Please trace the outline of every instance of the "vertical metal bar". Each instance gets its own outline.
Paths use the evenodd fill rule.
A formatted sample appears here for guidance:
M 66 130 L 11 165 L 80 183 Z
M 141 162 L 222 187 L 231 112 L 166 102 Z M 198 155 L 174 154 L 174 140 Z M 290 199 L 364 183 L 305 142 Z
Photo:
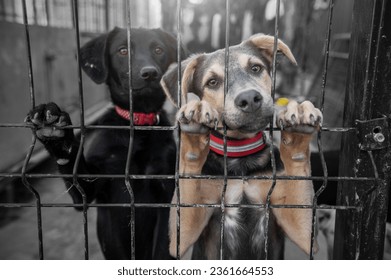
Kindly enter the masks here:
M 132 25 L 131 8 L 131 0 L 127 0 L 126 3 L 127 25 L 127 34 L 128 56 L 129 84 L 129 110 L 130 114 L 129 123 L 130 130 L 129 131 L 129 144 L 126 164 L 125 175 L 125 184 L 128 191 L 130 197 L 131 211 L 130 215 L 131 221 L 130 220 L 131 236 L 131 259 L 134 260 L 135 258 L 135 199 L 133 190 L 131 185 L 130 178 L 130 165 L 133 145 L 134 129 L 133 114 L 132 81 L 132 55 L 131 32 Z
M 128 21 L 128 13 L 126 9 L 126 8 L 128 4 L 127 1 L 129 0 L 122 0 L 122 8 L 123 14 L 122 16 L 123 20 L 122 18 L 122 23 L 125 25 Z M 129 6 L 130 8 L 130 3 Z
M 70 1 L 71 7 L 71 12 L 74 16 L 74 20 L 72 22 L 72 27 L 76 29 L 76 23 L 77 25 L 77 31 L 79 28 L 79 23 L 78 14 L 76 19 L 75 16 L 77 16 L 73 13 L 75 13 L 75 9 L 77 9 L 77 12 L 79 8 L 78 4 L 78 0 L 70 0 L 71 2 Z
M 374 182 L 340 182 L 338 189 L 338 203 L 344 206 L 357 206 L 357 211 L 337 211 L 335 232 L 334 251 L 334 259 L 383 259 L 383 253 L 388 199 L 389 201 L 391 148 L 387 147 L 372 151 L 372 156 L 358 148 L 363 139 L 358 138 L 355 132 L 343 134 L 340 162 L 344 163 L 340 168 L 340 173 L 347 176 L 362 177 L 373 177 L 374 173 L 378 172 L 378 180 Z M 391 90 L 389 84 L 391 79 L 389 50 L 391 46 L 391 0 L 377 0 L 373 1 L 355 0 L 353 14 L 352 33 L 350 45 L 349 68 L 346 91 L 344 119 L 344 127 L 355 126 L 357 120 L 364 121 L 382 117 L 389 116 L 391 105 Z
M 6 11 L 5 4 L 4 0 L 0 0 L 0 19 L 2 20 L 6 20 Z
M 227 128 L 225 124 L 223 126 L 224 160 L 224 173 L 223 188 L 221 196 L 220 211 L 221 209 L 220 232 L 220 259 L 223 260 L 224 258 L 224 250 L 223 252 L 224 244 L 224 236 L 225 232 L 224 228 L 225 222 L 225 196 L 227 188 L 228 181 L 227 176 L 228 176 L 227 163 Z M 225 101 L 228 90 L 229 60 L 229 55 L 230 33 L 230 0 L 225 0 L 225 9 L 226 13 L 225 15 L 226 19 L 225 24 L 225 44 L 224 77 L 224 107 L 225 105 Z
M 273 141 L 274 129 L 273 118 L 270 123 L 270 135 L 271 145 L 270 152 L 271 156 L 272 174 L 272 184 L 269 190 L 266 198 L 265 229 L 264 237 L 265 239 L 265 244 L 264 248 L 265 252 L 265 259 L 268 259 L 269 230 L 270 213 L 271 209 L 270 207 L 271 203 L 271 196 L 273 192 L 276 185 L 276 163 L 274 151 L 274 139 Z M 279 27 L 280 2 L 281 0 L 277 0 L 276 10 L 275 27 L 274 42 L 273 53 L 272 76 L 272 95 L 273 103 L 275 98 L 276 84 L 276 62 L 278 45 Z
M 50 3 L 49 0 L 45 0 L 45 6 L 46 18 L 47 26 L 50 26 L 50 18 L 51 20 L 50 13 L 50 5 L 49 7 Z
M 17 18 L 16 5 L 16 1 L 12 1 L 12 12 L 11 17 L 12 15 L 12 20 L 13 22 L 17 22 Z M 23 1 L 25 0 L 21 0 Z M 26 5 L 25 3 L 24 5 Z
M 28 68 L 28 72 L 30 87 L 29 86 L 31 105 L 33 109 L 35 106 L 35 98 L 34 85 L 34 81 L 32 65 L 31 44 L 30 37 L 28 20 L 27 13 L 26 0 L 22 0 L 23 10 L 23 15 L 25 30 L 26 41 L 27 47 Z
M 175 194 L 177 198 L 176 209 L 176 221 L 177 239 L 176 254 L 178 261 L 180 258 L 180 209 L 181 211 L 180 204 L 179 171 L 180 159 L 180 146 L 181 138 L 180 127 L 181 126 L 177 125 L 177 129 L 175 130 L 177 134 L 178 140 L 176 144 L 176 148 L 177 154 L 176 152 L 175 175 Z M 177 16 L 177 59 L 178 67 L 177 71 L 178 81 L 177 80 L 178 86 L 177 98 L 178 102 L 178 107 L 181 108 L 182 104 L 182 95 L 181 91 L 182 85 L 182 80 L 181 57 L 181 36 L 182 14 L 182 0 L 177 0 L 177 8 L 176 12 Z
M 109 1 L 107 0 L 105 0 L 104 4 L 105 12 L 105 28 L 106 32 L 109 31 L 110 27 L 110 8 Z
M 78 168 L 82 155 L 85 137 L 86 130 L 85 125 L 84 106 L 83 83 L 82 78 L 82 74 L 80 58 L 80 36 L 79 25 L 78 0 L 72 0 L 72 6 L 73 10 L 72 11 L 74 22 L 76 39 L 77 55 L 76 54 L 78 69 L 78 78 L 79 94 L 80 116 L 80 124 L 81 136 L 80 145 L 78 151 L 73 169 L 73 183 L 82 196 L 83 206 L 83 221 L 84 237 L 85 259 L 89 259 L 88 234 L 88 217 L 87 212 L 88 208 L 87 203 L 87 198 L 85 193 L 83 189 L 78 182 Z
M 326 189 L 328 181 L 328 174 L 327 165 L 325 161 L 323 148 L 322 146 L 321 131 L 318 132 L 317 143 L 319 152 L 321 160 L 324 178 L 322 186 L 319 189 L 315 194 L 313 199 L 312 208 L 312 227 L 311 238 L 310 259 L 313 260 L 314 256 L 313 248 L 315 240 L 316 224 L 316 216 L 317 202 L 318 198 L 322 193 Z M 328 25 L 325 42 L 325 54 L 324 63 L 323 76 L 321 90 L 321 102 L 320 109 L 323 114 L 324 111 L 325 93 L 326 89 L 328 68 L 329 53 L 330 47 L 331 29 L 333 17 L 334 0 L 330 0 L 329 4 Z
M 100 6 L 99 1 L 95 0 L 94 3 L 94 15 L 95 19 L 94 20 L 94 32 L 99 32 L 101 31 L 100 26 Z
M 33 0 L 33 14 L 34 22 L 37 26 L 38 22 L 37 9 L 37 5 L 36 0 Z
M 32 140 L 32 143 L 28 152 L 22 168 L 22 182 L 30 192 L 34 195 L 35 199 L 37 215 L 38 241 L 39 240 L 38 248 L 39 250 L 39 257 L 42 261 L 44 259 L 43 246 L 42 223 L 41 198 L 39 194 L 28 181 L 26 177 L 27 167 L 34 149 L 36 142 L 36 137 L 34 136 Z M 34 84 L 32 64 L 31 51 L 30 37 L 29 32 L 29 27 L 27 13 L 26 1 L 22 0 L 23 13 L 23 17 L 25 29 L 26 42 L 27 46 L 28 68 L 29 83 L 31 108 L 35 108 L 35 97 Z
M 300 51 L 302 55 L 301 60 L 299 71 L 301 77 L 307 72 L 307 65 L 309 54 L 310 52 L 307 51 L 310 40 L 310 28 L 307 27 L 311 24 L 311 20 L 313 15 L 314 7 L 313 9 L 314 4 L 314 0 L 303 1 L 299 4 L 303 11 L 301 11 L 303 14 L 302 19 L 300 19 L 300 27 L 302 34 L 301 42 L 300 47 Z M 305 90 L 305 79 L 301 78 L 300 81 L 300 92 L 307 94 L 309 92 Z

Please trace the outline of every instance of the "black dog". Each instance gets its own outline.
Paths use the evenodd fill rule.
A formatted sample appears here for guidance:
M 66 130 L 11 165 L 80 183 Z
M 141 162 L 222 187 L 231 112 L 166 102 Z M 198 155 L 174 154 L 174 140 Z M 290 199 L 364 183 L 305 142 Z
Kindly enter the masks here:
M 159 84 L 161 78 L 171 63 L 176 62 L 176 38 L 161 30 L 131 29 L 132 68 L 132 83 L 133 116 L 135 125 L 149 125 L 170 126 L 168 119 L 162 108 L 165 101 L 165 95 Z M 115 107 L 109 110 L 99 121 L 99 125 L 129 125 L 129 76 L 127 38 L 126 29 L 115 28 L 114 30 L 88 42 L 81 50 L 81 62 L 84 70 L 95 83 L 106 83 L 110 90 L 111 98 Z M 34 125 L 34 133 L 58 163 L 59 171 L 64 174 L 71 174 L 79 146 L 71 129 L 61 129 L 61 127 L 71 124 L 69 115 L 53 103 L 38 105 L 28 115 L 26 121 Z M 79 174 L 125 174 L 125 169 L 130 135 L 129 130 L 106 130 L 90 131 L 91 142 L 85 150 L 79 166 Z M 171 131 L 150 131 L 136 130 L 134 134 L 130 168 L 130 174 L 155 175 L 174 174 L 175 160 L 175 144 Z M 168 258 L 168 208 L 137 207 L 135 213 L 135 259 L 161 259 Z M 130 208 L 116 207 L 99 207 L 97 224 L 99 241 L 105 257 L 109 259 L 130 259 L 131 253 Z M 130 199 L 124 179 L 100 179 L 93 181 L 80 179 L 79 183 L 85 192 L 89 203 L 95 199 L 97 203 L 129 203 Z M 173 180 L 137 180 L 130 180 L 136 203 L 169 203 L 172 197 L 173 187 Z M 74 203 L 82 203 L 81 193 L 72 185 L 72 179 L 64 179 Z

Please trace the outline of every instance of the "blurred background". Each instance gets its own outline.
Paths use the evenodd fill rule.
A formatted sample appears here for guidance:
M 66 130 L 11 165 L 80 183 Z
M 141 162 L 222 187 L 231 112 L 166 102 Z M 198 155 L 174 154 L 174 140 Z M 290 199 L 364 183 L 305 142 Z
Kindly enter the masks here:
M 79 123 L 79 97 L 76 55 L 76 46 L 72 0 L 27 0 L 27 17 L 29 25 L 34 84 L 36 104 L 53 101 L 71 114 L 74 125 Z M 279 59 L 276 96 L 300 100 L 309 99 L 319 106 L 322 94 L 325 43 L 328 26 L 329 0 L 281 0 L 279 19 L 279 37 L 292 49 L 299 66 L 295 68 L 283 59 Z M 230 44 L 234 45 L 258 32 L 274 35 L 276 11 L 276 0 L 231 0 L 231 15 L 226 19 L 225 0 L 183 0 L 181 32 L 184 46 L 192 53 L 213 51 L 225 46 L 225 25 L 228 20 L 230 27 Z M 22 1 L 0 0 L 0 124 L 21 124 L 31 107 L 28 68 L 27 47 L 23 22 Z M 335 1 L 330 41 L 330 54 L 324 106 L 324 127 L 342 127 L 344 97 L 348 60 L 353 0 Z M 83 259 L 82 215 L 71 208 L 56 208 L 43 208 L 43 222 L 45 257 L 57 259 Z M 38 257 L 35 209 L 31 207 L 26 208 L 0 207 L 0 259 L 33 259 Z M 82 43 L 117 26 L 126 28 L 127 22 L 126 0 L 78 0 L 80 33 Z M 177 19 L 176 10 L 177 0 L 132 0 L 131 5 L 131 21 L 133 27 L 161 28 L 176 34 Z M 20 172 L 23 161 L 31 144 L 31 130 L 21 127 L 0 127 L 0 153 L 2 157 L 0 164 L 0 173 Z M 84 96 L 86 112 L 86 123 L 93 123 L 109 102 L 106 86 L 95 84 L 83 75 Z M 19 180 L 0 176 L 0 203 L 31 203 L 32 196 Z M 37 179 L 30 181 L 42 196 L 44 202 L 71 202 L 60 179 Z M 55 173 L 57 168 L 38 144 L 29 165 L 29 173 Z M 91 258 L 102 258 L 95 236 L 95 209 L 90 211 Z M 340 139 L 338 134 L 325 132 L 322 137 L 325 151 L 339 151 Z

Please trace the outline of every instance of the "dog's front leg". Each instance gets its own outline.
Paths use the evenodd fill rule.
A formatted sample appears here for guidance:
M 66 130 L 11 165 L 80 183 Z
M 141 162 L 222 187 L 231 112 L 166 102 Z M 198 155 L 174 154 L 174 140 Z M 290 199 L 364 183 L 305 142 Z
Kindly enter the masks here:
M 310 142 L 314 133 L 319 129 L 322 119 L 322 114 L 311 102 L 307 101 L 300 104 L 292 100 L 288 105 L 286 110 L 280 113 L 277 118 L 277 122 L 281 129 L 281 139 L 280 150 L 281 158 L 284 164 L 284 175 L 291 176 L 311 176 L 310 159 Z M 310 251 L 312 225 L 312 210 L 308 209 L 290 208 L 292 209 L 275 208 L 274 211 L 277 220 L 288 236 L 292 240 L 304 251 L 309 255 Z M 314 195 L 312 180 L 286 180 L 284 181 L 278 181 L 275 189 L 272 195 L 272 204 L 301 205 L 311 205 Z M 317 252 L 317 244 L 315 241 L 314 251 Z
M 179 168 L 180 174 L 189 175 L 200 175 L 209 151 L 209 129 L 218 120 L 217 113 L 207 102 L 195 100 L 182 107 L 178 113 L 177 118 L 181 125 L 181 133 L 180 164 Z M 179 253 L 180 257 L 184 256 L 198 239 L 203 230 L 207 224 L 213 212 L 213 208 L 199 207 L 181 207 L 180 214 L 180 236 Z M 207 184 L 203 184 L 204 180 L 190 179 L 179 179 L 180 199 L 180 204 L 196 204 L 205 203 L 209 201 L 217 201 L 219 196 L 217 190 L 212 190 L 213 186 Z M 176 208 L 171 208 L 170 213 L 170 254 L 176 258 L 177 253 L 177 229 Z M 177 203 L 177 197 L 174 193 L 173 204 Z

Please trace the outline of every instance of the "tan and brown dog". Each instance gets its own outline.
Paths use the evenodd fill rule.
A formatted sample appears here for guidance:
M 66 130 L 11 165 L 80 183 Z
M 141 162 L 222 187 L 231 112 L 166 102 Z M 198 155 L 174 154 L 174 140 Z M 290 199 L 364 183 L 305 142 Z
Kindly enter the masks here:
M 219 50 L 213 53 L 195 55 L 182 62 L 182 107 L 178 110 L 177 118 L 181 127 L 180 174 L 224 175 L 223 141 L 221 128 L 224 123 L 227 128 L 227 167 L 228 175 L 237 176 L 272 175 L 271 154 L 272 145 L 267 142 L 263 131 L 271 121 L 274 111 L 271 89 L 272 85 L 271 70 L 273 57 L 274 37 L 258 34 L 238 45 L 229 47 L 227 92 L 224 97 L 224 80 L 225 50 Z M 283 232 L 309 255 L 310 251 L 312 224 L 312 210 L 307 208 L 272 208 L 268 229 L 265 228 L 265 207 L 226 207 L 225 211 L 223 259 L 261 259 L 265 258 L 272 259 L 283 258 L 284 242 Z M 300 176 L 311 176 L 309 144 L 313 134 L 319 129 L 322 121 L 322 113 L 307 101 L 300 104 L 292 100 L 283 111 L 277 115 L 277 123 L 281 130 L 281 143 L 279 151 L 273 148 L 278 175 Z M 180 242 L 179 253 L 181 258 L 202 258 L 215 259 L 219 257 L 221 209 L 213 207 L 182 207 L 180 214 Z M 180 203 L 189 204 L 220 204 L 224 185 L 223 180 L 191 179 L 179 179 Z M 272 184 L 272 180 L 251 179 L 247 180 L 229 179 L 224 197 L 226 204 L 264 204 Z M 314 193 L 311 180 L 277 180 L 276 184 L 271 196 L 271 205 L 311 205 Z M 177 67 L 173 67 L 162 78 L 162 87 L 173 102 L 177 104 Z M 170 254 L 175 257 L 177 244 L 176 209 L 171 207 L 170 220 Z M 290 50 L 282 41 L 278 41 L 278 51 L 284 54 L 292 63 L 297 64 Z M 265 254 L 265 233 L 269 238 L 267 256 Z M 174 194 L 173 203 L 178 203 Z M 316 240 L 313 251 L 317 250 Z

